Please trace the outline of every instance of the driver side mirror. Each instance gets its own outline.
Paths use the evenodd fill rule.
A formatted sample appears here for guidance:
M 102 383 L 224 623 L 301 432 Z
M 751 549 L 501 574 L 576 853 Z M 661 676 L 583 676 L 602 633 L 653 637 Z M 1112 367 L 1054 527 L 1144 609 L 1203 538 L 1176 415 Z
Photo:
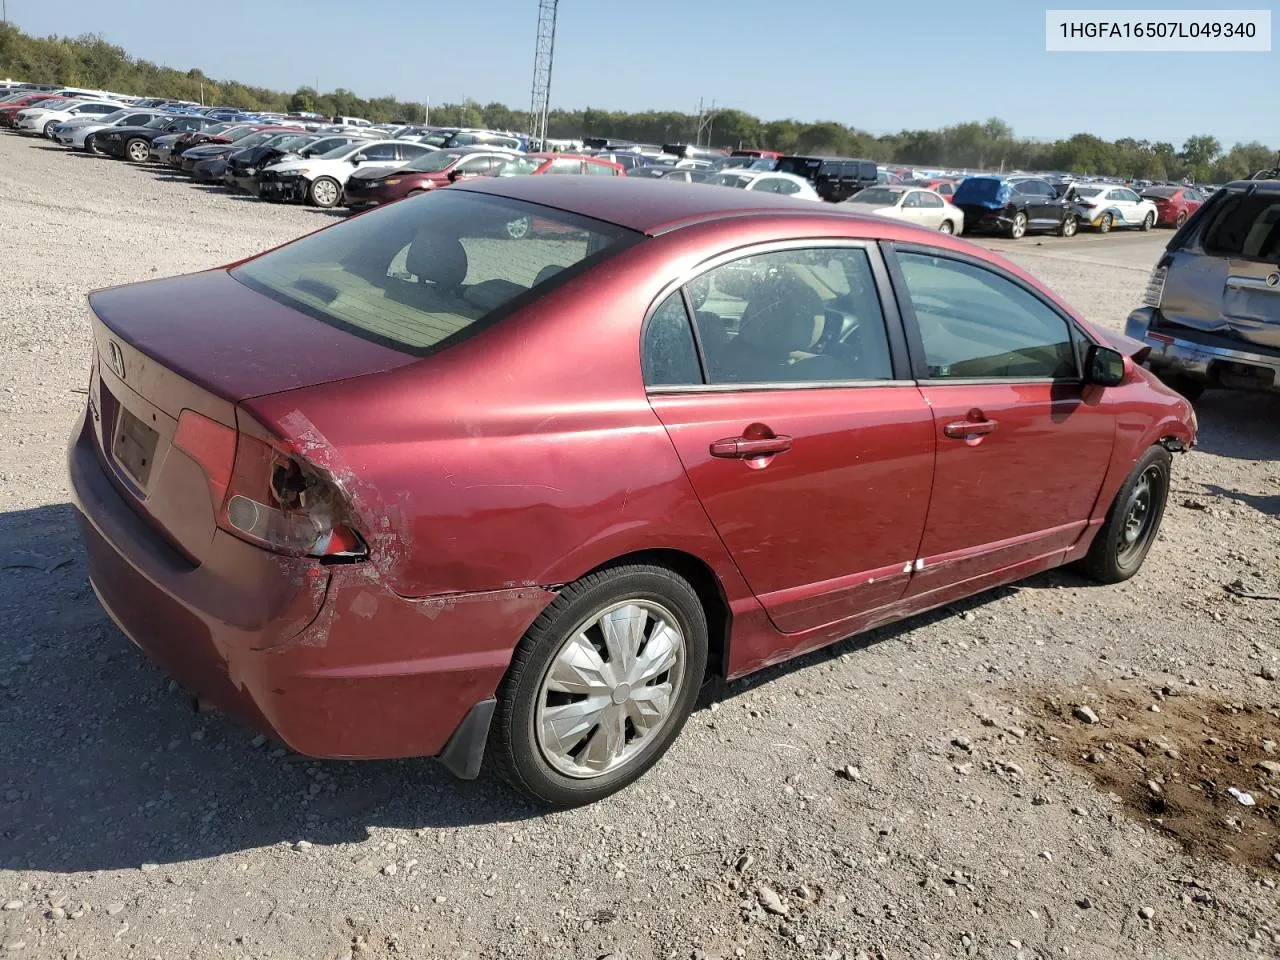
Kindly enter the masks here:
M 365 161 L 365 157 L 358 155 L 353 157 L 352 157 L 350 161 L 353 166 L 358 166 Z
M 1119 351 L 1093 343 L 1088 349 L 1085 362 L 1084 383 L 1106 387 L 1117 386 L 1122 382 L 1125 376 L 1125 357 Z
M 456 182 L 465 176 L 464 172 L 459 168 L 455 168 L 448 173 L 447 177 L 450 182 Z

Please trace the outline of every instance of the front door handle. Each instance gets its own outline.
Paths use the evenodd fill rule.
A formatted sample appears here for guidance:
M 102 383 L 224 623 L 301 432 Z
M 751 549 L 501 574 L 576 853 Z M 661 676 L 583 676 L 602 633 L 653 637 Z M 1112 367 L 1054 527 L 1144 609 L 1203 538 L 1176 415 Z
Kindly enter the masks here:
M 743 459 L 768 456 L 790 450 L 793 444 L 793 438 L 785 435 L 777 435 L 769 438 L 750 438 L 743 436 L 715 441 L 710 444 L 710 453 L 713 457 Z
M 982 420 L 964 420 L 951 423 L 944 426 L 944 433 L 947 437 L 957 439 L 967 439 L 972 437 L 989 435 L 995 431 L 998 425 L 998 421 L 987 419 Z

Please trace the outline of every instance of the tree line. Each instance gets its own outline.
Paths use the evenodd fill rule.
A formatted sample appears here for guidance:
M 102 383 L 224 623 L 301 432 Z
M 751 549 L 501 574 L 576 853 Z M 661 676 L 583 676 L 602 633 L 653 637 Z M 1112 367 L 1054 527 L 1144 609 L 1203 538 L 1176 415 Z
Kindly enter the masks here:
M 1192 179 L 1197 182 L 1220 182 L 1243 177 L 1277 164 L 1276 149 L 1258 142 L 1238 143 L 1227 149 L 1209 134 L 1190 137 L 1179 147 L 1169 142 L 1124 138 L 1111 142 L 1085 132 L 1050 142 L 1017 137 L 1002 119 L 955 124 L 938 130 L 907 130 L 879 136 L 835 121 L 762 120 L 741 110 L 720 110 L 712 118 L 702 140 L 715 147 L 755 147 L 793 153 L 841 155 L 916 166 L 994 170 L 1047 170 L 1164 180 Z M 198 69 L 182 71 L 135 58 L 98 35 L 35 38 L 8 24 L 0 26 L 0 75 L 35 83 L 55 83 L 268 111 L 302 111 L 363 117 L 375 122 L 424 122 L 428 114 L 425 104 L 390 97 L 362 98 L 343 88 L 323 93 L 305 85 L 290 93 L 231 81 L 211 79 Z M 698 137 L 699 117 L 674 111 L 619 112 L 590 108 L 551 111 L 548 136 L 569 139 L 591 136 L 606 136 L 652 143 L 693 143 Z M 527 113 L 496 102 L 485 105 L 467 99 L 461 103 L 430 106 L 431 124 L 521 130 L 527 128 Z

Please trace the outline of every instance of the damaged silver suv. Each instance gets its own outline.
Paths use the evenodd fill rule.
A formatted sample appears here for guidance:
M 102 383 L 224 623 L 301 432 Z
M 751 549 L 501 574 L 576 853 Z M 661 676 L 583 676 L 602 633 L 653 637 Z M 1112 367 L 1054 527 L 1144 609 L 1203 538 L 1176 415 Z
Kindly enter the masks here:
M 1151 346 L 1146 363 L 1169 385 L 1193 401 L 1208 387 L 1280 391 L 1280 178 L 1232 182 L 1215 193 L 1174 235 L 1152 273 L 1141 306 L 1127 317 L 1126 334 Z

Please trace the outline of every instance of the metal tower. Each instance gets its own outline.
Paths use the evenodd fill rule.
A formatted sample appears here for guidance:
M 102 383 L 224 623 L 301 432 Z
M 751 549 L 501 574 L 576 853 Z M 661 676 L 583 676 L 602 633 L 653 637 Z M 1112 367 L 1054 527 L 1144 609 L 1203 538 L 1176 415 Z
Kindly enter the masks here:
M 531 136 L 539 141 L 538 148 L 543 150 L 547 133 L 557 11 L 559 0 L 539 0 L 539 8 L 529 126 Z

